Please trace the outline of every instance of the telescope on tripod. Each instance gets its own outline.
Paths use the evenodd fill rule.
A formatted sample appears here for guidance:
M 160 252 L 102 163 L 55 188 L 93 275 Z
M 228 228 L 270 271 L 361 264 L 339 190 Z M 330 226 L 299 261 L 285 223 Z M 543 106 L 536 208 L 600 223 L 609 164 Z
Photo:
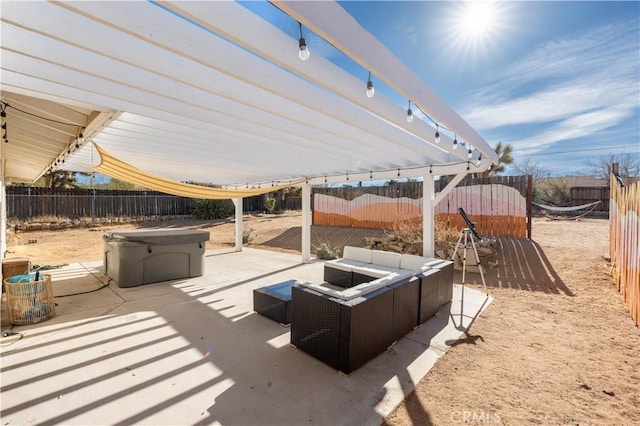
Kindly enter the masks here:
M 475 223 L 471 221 L 462 207 L 459 207 L 458 211 L 465 221 L 468 226 L 462 230 L 457 242 L 452 257 L 454 261 L 456 256 L 460 257 L 459 248 L 462 244 L 463 249 L 462 264 L 462 284 L 465 284 L 467 261 L 467 252 L 469 248 L 472 248 L 485 291 L 487 289 L 483 271 L 476 246 L 474 241 L 474 237 L 480 241 L 483 239 L 475 227 Z

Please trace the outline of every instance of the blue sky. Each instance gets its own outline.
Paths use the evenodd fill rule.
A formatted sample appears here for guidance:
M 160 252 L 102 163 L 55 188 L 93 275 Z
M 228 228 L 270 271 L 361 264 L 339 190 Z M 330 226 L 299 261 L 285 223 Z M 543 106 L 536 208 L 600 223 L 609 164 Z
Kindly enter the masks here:
M 513 145 L 515 162 L 534 161 L 554 175 L 582 174 L 588 161 L 610 154 L 628 154 L 640 159 L 640 2 L 553 2 L 493 2 L 486 8 L 466 2 L 401 1 L 351 1 L 339 3 L 365 28 L 374 35 L 468 122 L 493 146 L 499 141 Z M 311 54 L 320 54 L 366 81 L 366 72 L 328 44 L 304 29 Z M 296 38 L 298 29 L 296 22 L 265 2 L 246 2 L 245 6 L 266 18 Z M 376 89 L 406 108 L 406 100 L 381 83 L 376 83 Z

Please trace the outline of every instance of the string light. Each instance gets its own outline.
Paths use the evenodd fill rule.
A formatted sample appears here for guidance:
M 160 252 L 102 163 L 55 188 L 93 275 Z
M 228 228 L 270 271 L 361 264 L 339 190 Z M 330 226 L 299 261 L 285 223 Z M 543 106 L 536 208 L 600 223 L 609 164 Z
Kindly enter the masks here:
M 308 60 L 310 56 L 310 53 L 306 43 L 306 41 L 302 34 L 302 24 L 298 21 L 300 33 L 299 44 L 299 58 L 304 61 Z
M 458 147 L 457 135 L 454 134 L 453 146 L 453 150 L 456 150 Z
M 84 129 L 85 128 L 82 128 L 79 133 L 78 137 L 76 139 L 76 148 L 79 148 L 85 141 L 83 133 Z
M 439 126 L 436 122 L 435 142 L 439 144 L 440 142 L 440 135 L 439 130 Z
M 75 143 L 76 150 L 79 146 L 85 142 L 83 134 L 85 128 L 75 123 L 68 122 L 56 120 L 29 112 L 11 105 L 7 102 L 1 100 L 0 107 L 0 118 L 6 118 L 6 108 L 8 107 L 27 115 L 46 121 L 68 126 L 72 126 L 80 128 L 80 131 Z M 3 138 L 5 143 L 8 143 L 6 121 L 2 123 L 2 128 L 4 131 Z M 70 154 L 71 148 L 71 144 L 68 148 L 67 153 Z M 55 162 L 56 165 L 60 163 L 60 157 Z M 64 156 L 62 161 L 64 163 Z
M 469 143 L 468 154 L 468 158 L 471 159 L 473 154 L 473 148 Z
M 3 131 L 3 133 L 2 137 L 5 143 L 8 143 L 7 130 L 7 125 L 6 121 L 3 121 L 1 127 Z M 6 119 L 6 113 L 5 109 L 7 104 L 3 103 L 2 103 L 0 108 L 0 116 L 2 119 Z
M 408 103 L 407 118 L 407 122 L 411 123 L 412 122 L 414 117 L 413 118 L 413 113 L 411 107 L 411 102 L 409 99 Z
M 375 92 L 375 90 L 373 84 L 371 80 L 371 73 L 369 70 L 369 75 L 367 84 L 366 88 L 367 87 L 366 93 L 367 97 L 371 98 L 374 96 Z

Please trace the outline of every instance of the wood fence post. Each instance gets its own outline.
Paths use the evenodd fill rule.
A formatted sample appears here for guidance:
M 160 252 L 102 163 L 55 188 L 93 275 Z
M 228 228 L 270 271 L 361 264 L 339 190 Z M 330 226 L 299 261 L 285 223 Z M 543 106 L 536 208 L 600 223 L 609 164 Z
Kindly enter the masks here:
M 527 238 L 530 239 L 532 238 L 532 195 L 533 188 L 532 179 L 532 175 L 528 174 L 526 178 L 526 186 L 527 184 L 526 193 L 526 198 L 527 232 Z

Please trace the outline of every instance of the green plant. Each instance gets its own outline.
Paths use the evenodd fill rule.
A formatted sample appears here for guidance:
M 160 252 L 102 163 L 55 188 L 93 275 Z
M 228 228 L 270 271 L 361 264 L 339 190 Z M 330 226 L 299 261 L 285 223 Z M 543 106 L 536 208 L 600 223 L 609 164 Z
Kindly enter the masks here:
M 254 238 L 252 234 L 253 229 L 250 228 L 248 229 L 243 230 L 242 238 L 243 244 L 247 244 L 247 245 L 251 244 Z
M 234 210 L 234 206 L 231 200 L 200 199 L 195 201 L 192 207 L 192 213 L 195 218 L 203 220 L 208 220 L 225 218 L 231 215 Z
M 539 191 L 536 192 L 534 200 L 543 203 L 558 206 L 568 206 L 571 201 L 571 193 L 569 187 L 563 181 L 550 181 L 540 185 Z
M 268 213 L 273 214 L 275 209 L 276 203 L 276 199 L 274 198 L 267 198 L 265 202 L 265 209 L 266 209 Z
M 324 260 L 330 260 L 335 259 L 339 257 L 339 248 L 330 246 L 326 243 L 322 243 L 316 250 L 316 258 Z

